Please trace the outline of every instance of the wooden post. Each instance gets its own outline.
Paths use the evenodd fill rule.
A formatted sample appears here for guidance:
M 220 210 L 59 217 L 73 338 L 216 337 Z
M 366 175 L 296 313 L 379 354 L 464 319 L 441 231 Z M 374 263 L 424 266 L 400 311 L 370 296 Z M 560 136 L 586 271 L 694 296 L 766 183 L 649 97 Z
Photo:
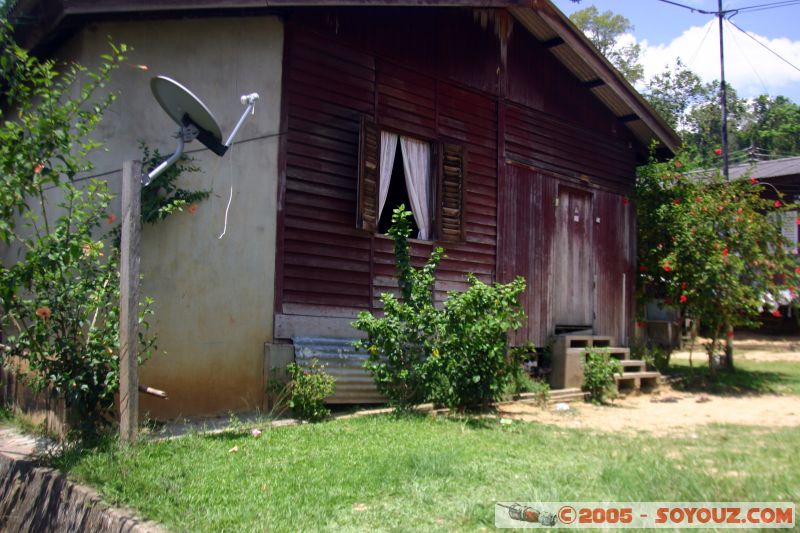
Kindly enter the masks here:
M 119 390 L 120 400 L 120 441 L 126 445 L 136 441 L 138 425 L 138 309 L 141 215 L 140 201 L 141 181 L 141 163 L 137 161 L 124 161 L 123 166 L 121 200 L 121 217 L 122 215 L 120 266 L 120 323 L 119 328 L 120 356 L 119 366 L 120 384 Z

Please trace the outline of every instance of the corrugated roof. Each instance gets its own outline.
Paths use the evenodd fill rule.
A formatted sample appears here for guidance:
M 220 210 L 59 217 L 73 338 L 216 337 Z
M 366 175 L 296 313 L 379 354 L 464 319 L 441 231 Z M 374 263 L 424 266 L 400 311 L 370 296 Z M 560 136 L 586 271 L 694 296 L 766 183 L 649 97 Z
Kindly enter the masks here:
M 761 161 L 750 163 L 744 163 L 729 167 L 729 176 L 733 179 L 738 179 L 744 177 L 754 177 L 758 179 L 765 179 L 791 176 L 796 175 L 800 181 L 800 156 L 796 156 L 768 161 Z

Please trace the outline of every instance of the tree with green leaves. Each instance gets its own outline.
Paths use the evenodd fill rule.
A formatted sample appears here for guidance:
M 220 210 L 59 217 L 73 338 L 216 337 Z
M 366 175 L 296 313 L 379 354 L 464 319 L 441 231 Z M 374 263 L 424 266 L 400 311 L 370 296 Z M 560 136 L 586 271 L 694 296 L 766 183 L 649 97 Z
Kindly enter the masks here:
M 127 47 L 111 45 L 97 70 L 89 70 L 75 63 L 60 66 L 53 60 L 39 60 L 14 43 L 11 26 L 0 21 L 0 78 L 5 86 L 0 105 L 6 116 L 0 127 L 0 238 L 11 252 L 11 264 L 0 266 L 0 327 L 6 333 L 0 351 L 0 364 L 16 369 L 20 377 L 33 388 L 63 399 L 84 437 L 92 437 L 103 424 L 110 421 L 119 375 L 119 294 L 118 249 L 107 244 L 111 240 L 115 221 L 108 208 L 112 198 L 105 181 L 80 177 L 94 168 L 89 155 L 102 144 L 91 135 L 117 95 L 103 91 L 112 73 L 124 59 Z M 140 353 L 145 358 L 154 347 L 145 317 L 149 312 L 149 300 L 140 308 Z
M 625 77 L 632 85 L 638 82 L 644 77 L 644 69 L 640 62 L 641 48 L 637 42 L 623 43 L 623 36 L 633 31 L 634 27 L 628 18 L 608 10 L 601 13 L 595 6 L 589 6 L 570 15 L 571 20 L 589 39 L 595 46 Z
M 800 155 L 800 106 L 783 96 L 771 97 L 767 95 L 760 95 L 748 104 L 749 110 L 748 116 L 740 128 L 738 137 L 740 150 L 750 147 L 758 148 L 760 153 L 776 156 Z
M 699 76 L 683 64 L 679 57 L 675 64 L 668 67 L 662 72 L 649 79 L 646 84 L 645 96 L 649 102 L 671 127 L 680 132 L 690 128 L 687 113 L 696 106 L 709 100 L 711 96 L 708 92 L 708 87 L 703 84 Z
M 780 213 L 797 208 L 780 200 L 766 200 L 763 195 L 764 186 L 754 179 L 727 181 L 717 173 L 702 171 L 687 172 L 687 166 L 676 160 L 663 163 L 652 162 L 640 170 L 637 183 L 638 260 L 639 264 L 638 291 L 642 300 L 663 299 L 665 303 L 679 306 L 683 315 L 699 319 L 711 333 L 711 341 L 707 348 L 711 371 L 716 368 L 714 355 L 718 354 L 730 326 L 756 325 L 759 315 L 771 299 L 782 293 L 796 295 L 800 282 L 800 268 L 792 247 L 785 242 L 780 229 Z

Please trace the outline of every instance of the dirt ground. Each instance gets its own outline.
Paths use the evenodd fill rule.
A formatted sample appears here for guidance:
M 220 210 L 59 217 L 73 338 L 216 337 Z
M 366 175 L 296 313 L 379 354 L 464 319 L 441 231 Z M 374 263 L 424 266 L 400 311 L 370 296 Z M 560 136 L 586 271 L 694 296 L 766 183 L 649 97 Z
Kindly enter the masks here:
M 700 426 L 712 423 L 737 424 L 767 427 L 800 427 L 800 395 L 757 395 L 738 396 L 690 393 L 672 390 L 668 385 L 662 385 L 657 391 L 618 399 L 608 406 L 596 406 L 585 403 L 571 403 L 568 410 L 559 411 L 552 405 L 546 410 L 533 405 L 518 403 L 503 405 L 500 415 L 515 419 L 557 425 L 562 427 L 581 428 L 617 432 L 647 432 L 659 435 L 674 434 L 678 432 L 691 434 Z M 795 361 L 800 365 L 800 337 L 778 338 L 753 335 L 747 335 L 736 339 L 735 358 L 756 361 Z M 702 361 L 706 355 L 699 343 L 694 352 L 695 361 Z M 672 354 L 676 358 L 688 358 L 688 350 Z
M 699 426 L 712 423 L 736 424 L 769 427 L 800 426 L 800 396 L 790 395 L 781 396 L 773 395 L 737 397 L 682 393 L 663 387 L 655 393 L 632 396 L 616 400 L 610 405 L 601 407 L 586 403 L 571 403 L 568 411 L 556 411 L 554 405 L 545 410 L 534 405 L 518 403 L 503 405 L 501 415 L 509 418 L 575 428 L 583 428 L 614 432 L 647 432 L 659 435 L 674 434 L 678 432 L 690 432 Z

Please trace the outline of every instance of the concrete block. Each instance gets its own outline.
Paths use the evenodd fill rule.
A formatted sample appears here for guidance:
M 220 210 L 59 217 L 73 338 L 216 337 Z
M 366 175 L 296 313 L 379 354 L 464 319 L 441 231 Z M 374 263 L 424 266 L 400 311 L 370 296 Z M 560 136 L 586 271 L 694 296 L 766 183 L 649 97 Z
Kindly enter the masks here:
M 571 350 L 558 351 L 554 350 L 552 364 L 552 371 L 550 380 L 552 388 L 556 389 L 569 388 L 581 388 L 583 384 L 583 370 L 584 350 L 571 349 Z

